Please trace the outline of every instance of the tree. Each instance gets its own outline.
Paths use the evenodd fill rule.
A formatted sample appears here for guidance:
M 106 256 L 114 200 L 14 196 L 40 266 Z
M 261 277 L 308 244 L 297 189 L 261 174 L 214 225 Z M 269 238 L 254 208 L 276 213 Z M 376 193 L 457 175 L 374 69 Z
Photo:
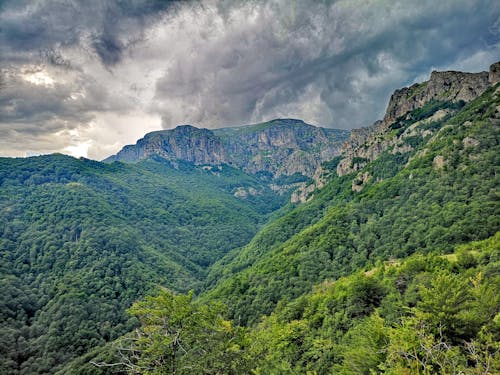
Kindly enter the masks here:
M 245 350 L 247 343 L 246 331 L 241 327 L 235 326 L 229 321 L 224 319 L 222 315 L 225 309 L 221 303 L 213 303 L 209 305 L 197 304 L 193 302 L 193 292 L 178 295 L 166 290 L 162 290 L 155 296 L 150 296 L 141 301 L 135 303 L 128 311 L 139 320 L 141 326 L 131 334 L 117 342 L 117 349 L 120 359 L 117 363 L 108 364 L 104 363 L 94 363 L 98 366 L 124 366 L 127 372 L 134 374 L 231 374 L 244 372 L 247 361 L 245 355 Z

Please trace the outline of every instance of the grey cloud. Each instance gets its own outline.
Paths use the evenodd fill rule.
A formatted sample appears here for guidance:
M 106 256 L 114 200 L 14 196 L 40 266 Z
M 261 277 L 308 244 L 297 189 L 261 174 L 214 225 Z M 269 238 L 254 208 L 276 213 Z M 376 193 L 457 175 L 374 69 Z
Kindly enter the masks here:
M 105 65 L 114 65 L 120 60 L 124 50 L 130 43 L 141 39 L 143 30 L 153 19 L 161 16 L 163 12 L 175 8 L 176 1 L 144 0 L 104 1 L 97 0 L 79 1 L 59 1 L 49 0 L 36 2 L 12 0 L 4 2 L 0 15 L 0 51 L 3 57 L 31 58 L 26 52 L 35 51 L 55 50 L 70 46 L 79 46 L 84 49 L 89 49 L 97 55 Z
M 266 3 L 244 4 L 221 11 L 216 15 L 224 18 L 223 31 L 219 36 L 219 25 L 202 32 L 209 35 L 193 54 L 192 50 L 180 51 L 178 63 L 171 67 L 157 85 L 158 110 L 164 113 L 164 126 L 170 127 L 179 122 L 191 122 L 210 127 L 264 120 L 281 113 L 280 108 L 298 102 L 306 89 L 312 87 L 318 92 L 329 112 L 319 115 L 302 110 L 295 113 L 307 120 L 323 119 L 322 125 L 347 128 L 369 124 L 380 116 L 391 92 L 402 84 L 408 84 L 417 76 L 429 71 L 431 67 L 451 65 L 460 59 L 482 49 L 494 49 L 498 53 L 498 33 L 487 28 L 499 18 L 498 6 L 492 1 L 417 2 L 338 2 L 334 3 L 302 2 L 283 2 L 273 2 L 272 8 Z M 231 14 L 240 13 L 242 19 L 252 11 L 258 14 L 256 23 L 251 26 L 244 24 L 238 29 L 232 23 Z M 189 40 L 180 40 L 189 47 Z M 479 68 L 486 68 L 487 62 Z
M 128 125 L 126 115 L 133 112 L 135 126 L 152 129 L 145 123 L 161 116 L 164 128 L 187 123 L 211 128 L 262 121 L 277 117 L 297 117 L 311 123 L 329 127 L 350 128 L 368 125 L 382 116 L 391 92 L 418 79 L 426 79 L 433 69 L 456 69 L 481 70 L 500 58 L 500 5 L 494 0 L 359 1 L 355 0 L 321 1 L 306 0 L 232 1 L 211 0 L 195 2 L 148 0 L 102 1 L 11 1 L 3 2 L 0 11 L 0 129 L 5 139 L 19 139 L 23 134 L 35 150 L 37 138 L 45 151 L 50 145 L 46 135 L 75 130 L 82 134 L 90 128 L 91 140 L 99 150 L 110 150 L 134 139 L 114 138 L 114 134 L 138 134 L 141 129 L 124 130 Z M 51 85 L 37 85 L 22 79 L 22 72 L 28 70 L 49 72 L 56 81 Z M 6 152 L 8 144 L 4 141 L 0 145 L 0 154 Z M 61 139 L 56 146 L 63 150 L 66 139 Z M 101 136 L 95 126 L 102 126 Z

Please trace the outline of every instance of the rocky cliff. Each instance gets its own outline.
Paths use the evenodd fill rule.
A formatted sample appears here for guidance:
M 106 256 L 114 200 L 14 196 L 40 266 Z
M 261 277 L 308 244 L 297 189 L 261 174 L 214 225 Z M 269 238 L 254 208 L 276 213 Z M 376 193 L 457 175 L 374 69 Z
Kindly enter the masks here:
M 119 153 L 104 160 L 106 162 L 120 161 L 132 163 L 156 155 L 160 156 L 168 160 L 183 160 L 192 162 L 195 164 L 219 164 L 227 160 L 226 152 L 219 138 L 211 131 L 207 129 L 201 129 L 188 125 L 181 125 L 170 131 L 160 131 L 148 133 L 134 145 L 125 146 Z
M 187 125 L 179 126 L 175 129 L 153 132 L 148 134 L 134 145 L 125 146 L 119 153 L 104 160 L 106 162 L 120 161 L 132 163 L 156 155 L 172 161 L 181 160 L 191 162 L 198 165 L 209 165 L 228 164 L 251 173 L 268 172 L 275 178 L 282 175 L 289 176 L 299 173 L 305 176 L 312 177 L 321 163 L 339 154 L 342 142 L 346 140 L 349 135 L 349 131 L 321 128 L 307 124 L 300 120 L 286 119 L 278 119 L 269 122 L 239 127 L 218 129 L 214 130 L 202 129 Z
M 411 116 L 412 111 L 434 105 L 431 103 L 452 103 L 443 109 L 433 112 L 431 118 L 425 121 L 438 121 L 458 109 L 461 103 L 467 103 L 478 97 L 490 86 L 500 81 L 500 61 L 490 66 L 489 72 L 471 73 L 466 73 L 454 71 L 432 72 L 429 81 L 396 90 L 391 97 L 384 117 L 381 121 L 377 121 L 371 127 L 353 130 L 349 139 L 342 146 L 341 153 L 344 157 L 338 165 L 336 171 L 338 175 L 343 175 L 356 172 L 389 148 L 393 148 L 394 152 L 407 152 L 411 150 L 411 146 L 404 142 L 404 138 L 423 135 L 417 134 L 411 129 L 402 132 L 402 125 L 405 121 L 416 120 Z M 397 134 L 390 134 L 396 129 L 401 129 Z
M 452 71 L 445 71 L 443 72 L 433 71 L 428 81 L 422 83 L 418 83 L 395 91 L 391 97 L 388 106 L 383 122 L 386 124 L 390 124 L 403 115 L 413 110 L 422 106 L 431 100 L 443 100 L 455 102 L 462 100 L 468 102 L 474 99 L 483 93 L 489 85 L 489 72 L 471 73 L 467 73 Z

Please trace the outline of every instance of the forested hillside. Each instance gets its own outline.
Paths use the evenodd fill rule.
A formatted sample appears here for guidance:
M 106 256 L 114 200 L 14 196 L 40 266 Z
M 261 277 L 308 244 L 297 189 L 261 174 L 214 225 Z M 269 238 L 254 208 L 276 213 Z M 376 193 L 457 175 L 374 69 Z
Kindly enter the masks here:
M 165 290 L 134 304 L 129 313 L 141 320 L 141 327 L 133 333 L 118 340 L 105 350 L 97 351 L 65 368 L 66 373 L 118 372 L 167 374 L 219 373 L 226 374 L 387 374 L 497 374 L 500 370 L 500 323 L 498 287 L 500 283 L 500 238 L 498 234 L 488 239 L 459 246 L 448 255 L 413 255 L 403 260 L 397 259 L 378 263 L 376 267 L 334 280 L 325 280 L 297 299 L 280 301 L 275 311 L 248 329 L 227 320 L 227 307 L 213 301 L 202 303 L 193 300 L 192 294 L 177 296 Z
M 488 83 L 488 73 L 479 74 L 481 85 L 476 91 L 466 89 L 477 78 L 449 73 L 433 76 L 453 81 L 451 86 L 431 81 L 396 91 L 384 120 L 352 135 L 339 156 L 322 160 L 310 137 L 329 134 L 300 124 L 291 134 L 283 129 L 290 119 L 215 132 L 188 127 L 148 137 L 121 155 L 143 155 L 131 164 L 98 162 L 58 155 L 21 159 L 0 158 L 0 266 L 3 283 L 0 296 L 0 372 L 8 374 L 102 374 L 107 373 L 174 374 L 493 374 L 500 371 L 499 228 L 500 83 Z M 255 149 L 252 158 L 270 169 L 247 171 L 220 163 L 218 147 L 236 134 Z M 289 204 L 291 187 L 311 177 L 320 188 L 307 192 L 303 204 Z M 315 175 L 300 173 L 295 155 L 302 155 L 305 143 L 312 151 L 304 160 L 314 156 Z M 269 154 L 286 156 L 284 165 L 265 163 Z M 196 134 L 202 138 L 184 140 L 181 134 Z M 299 133 L 310 138 L 304 143 L 297 138 Z M 209 152 L 199 149 L 209 144 Z
M 258 322 L 261 315 L 270 313 L 280 301 L 296 298 L 321 280 L 343 276 L 381 260 L 405 257 L 415 252 L 426 253 L 430 251 L 449 252 L 457 244 L 493 236 L 500 226 L 500 220 L 497 191 L 500 148 L 499 104 L 500 97 L 498 88 L 491 88 L 476 100 L 460 108 L 456 106 L 445 116 L 436 121 L 432 116 L 438 111 L 451 107 L 447 102 L 431 102 L 392 124 L 387 130 L 386 137 L 399 137 L 403 144 L 391 147 L 357 173 L 333 178 L 314 200 L 289 213 L 261 231 L 247 247 L 230 255 L 213 267 L 208 278 L 208 285 L 217 284 L 206 298 L 220 298 L 227 304 L 234 318 L 251 323 Z M 400 151 L 403 145 L 412 146 Z
M 132 302 L 161 285 L 177 291 L 196 289 L 205 275 L 207 267 L 231 249 L 246 244 L 269 215 L 287 201 L 285 196 L 278 196 L 257 178 L 227 166 L 201 168 L 182 162 L 175 167 L 161 159 L 147 161 L 134 165 L 115 164 L 109 165 L 84 159 L 78 160 L 61 154 L 24 159 L 0 159 L 0 266 L 2 277 L 0 304 L 0 372 L 4 374 L 33 374 L 52 373 L 63 363 L 131 330 L 136 322 L 124 313 Z M 243 197 L 235 195 L 236 191 L 256 191 Z

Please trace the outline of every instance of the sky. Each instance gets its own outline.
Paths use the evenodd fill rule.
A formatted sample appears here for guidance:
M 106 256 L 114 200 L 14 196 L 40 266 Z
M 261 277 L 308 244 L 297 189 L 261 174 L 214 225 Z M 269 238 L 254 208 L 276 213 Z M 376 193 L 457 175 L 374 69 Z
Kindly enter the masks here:
M 57 152 L 99 160 L 117 152 L 126 144 L 131 144 L 148 132 L 188 124 L 207 129 L 256 123 L 276 118 L 297 118 L 318 126 L 345 129 L 367 126 L 382 117 L 391 94 L 395 89 L 426 80 L 433 70 L 483 71 L 500 59 L 500 2 L 496 0 L 425 0 L 413 1 L 365 0 L 173 1 L 151 0 L 0 0 L 0 156 L 28 156 Z

